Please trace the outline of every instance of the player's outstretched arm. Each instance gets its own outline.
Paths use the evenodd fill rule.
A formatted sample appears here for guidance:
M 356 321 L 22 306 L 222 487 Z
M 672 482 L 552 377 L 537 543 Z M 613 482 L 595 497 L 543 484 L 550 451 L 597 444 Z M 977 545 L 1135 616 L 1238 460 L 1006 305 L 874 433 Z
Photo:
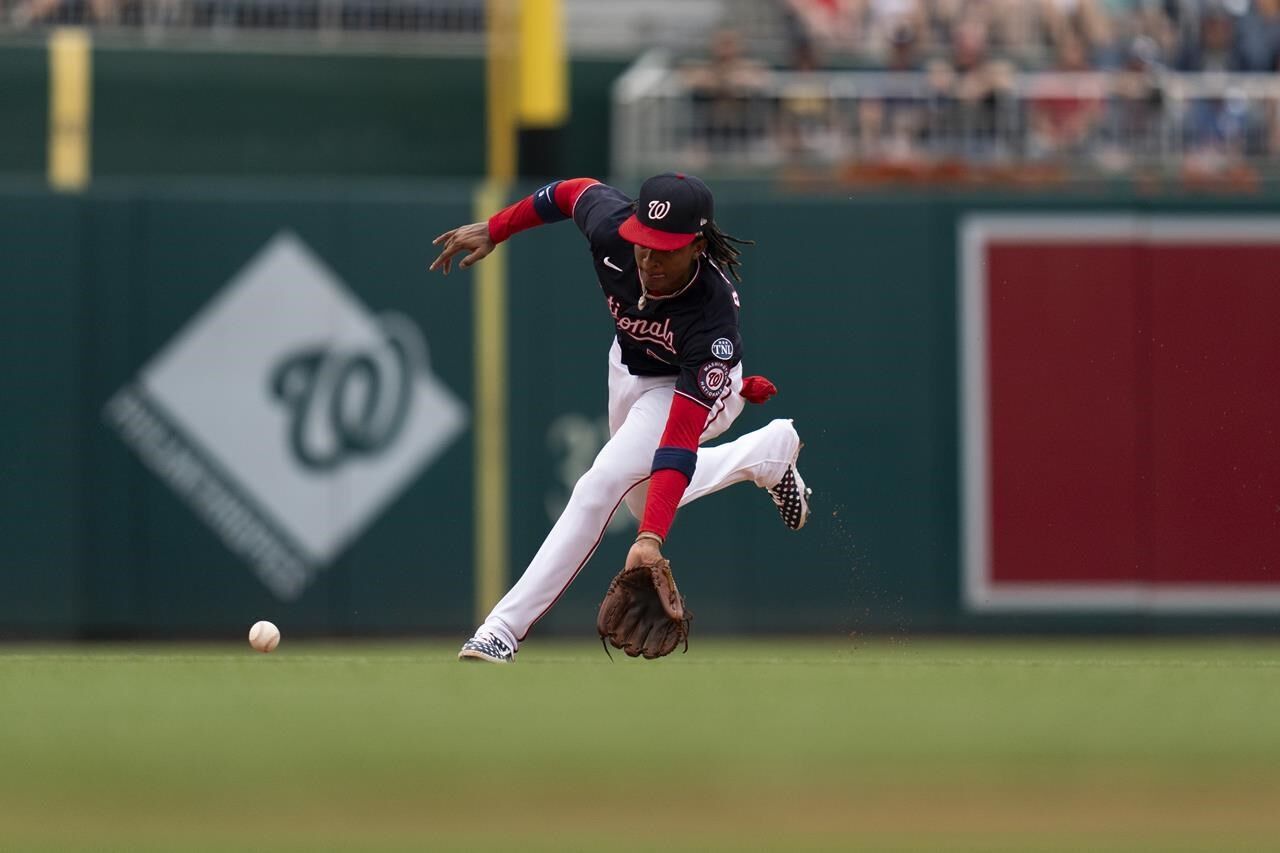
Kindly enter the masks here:
M 496 245 L 491 236 L 488 222 L 477 222 L 450 230 L 438 236 L 432 241 L 433 245 L 444 245 L 441 253 L 429 267 L 430 271 L 442 270 L 444 275 L 448 275 L 451 269 L 454 256 L 462 252 L 469 252 L 458 264 L 460 269 L 466 269 L 492 252 Z
M 433 241 L 433 245 L 444 245 L 442 252 L 430 266 L 431 272 L 440 269 L 447 275 L 451 269 L 453 256 L 464 251 L 469 252 L 459 263 L 459 269 L 466 269 L 492 252 L 496 246 L 515 234 L 533 227 L 570 218 L 577 199 L 586 189 L 599 183 L 593 178 L 576 178 L 571 180 L 554 181 L 533 194 L 496 213 L 485 222 L 472 223 L 441 234 Z

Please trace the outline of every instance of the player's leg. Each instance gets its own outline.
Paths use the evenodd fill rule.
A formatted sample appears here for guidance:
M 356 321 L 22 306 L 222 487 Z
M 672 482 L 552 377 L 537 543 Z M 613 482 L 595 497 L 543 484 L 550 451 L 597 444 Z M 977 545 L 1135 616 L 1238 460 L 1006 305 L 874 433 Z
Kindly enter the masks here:
M 780 419 L 733 441 L 712 447 L 700 446 L 695 473 L 682 499 L 681 505 L 739 482 L 749 481 L 766 490 L 788 528 L 798 530 L 808 521 L 810 491 L 797 469 L 797 459 L 802 443 L 790 420 Z M 708 412 L 708 421 L 699 442 L 712 441 L 731 427 L 744 408 L 745 401 L 741 394 L 743 370 L 741 363 L 731 370 L 729 392 Z M 625 499 L 629 510 L 638 519 L 642 518 L 647 496 L 647 481 L 628 492 Z M 615 413 L 611 406 L 611 425 Z
M 695 473 L 681 501 L 682 505 L 736 483 L 750 481 L 767 490 L 787 528 L 800 529 L 808 520 L 810 491 L 799 474 L 797 460 L 802 443 L 790 419 L 777 419 L 763 427 L 724 444 L 699 449 Z
M 639 377 L 631 375 L 621 361 L 619 348 L 615 340 L 611 349 L 609 359 L 609 407 L 608 416 L 611 436 L 615 434 L 627 420 L 633 408 L 642 397 L 646 398 L 645 407 L 665 408 L 663 412 L 664 424 L 654 437 L 653 448 L 657 447 L 669 408 L 675 380 L 671 377 Z M 643 516 L 648 486 L 647 478 L 626 493 L 625 501 L 627 508 L 638 522 Z M 652 396 L 656 393 L 664 396 Z
M 784 524 L 790 529 L 798 530 L 808 521 L 810 491 L 798 471 L 797 460 L 802 443 L 790 419 L 778 419 L 765 426 L 730 442 L 711 447 L 700 447 L 694 475 L 680 502 L 680 506 L 739 482 L 752 482 L 766 491 L 777 508 Z M 627 493 L 625 501 L 637 519 L 642 517 L 647 495 L 647 481 Z
M 518 581 L 495 607 L 476 634 L 463 648 L 460 657 L 487 660 L 509 660 L 534 623 L 548 611 L 589 559 L 599 543 L 610 519 L 628 491 L 649 478 L 652 456 L 664 428 L 670 404 L 670 388 L 651 387 L 638 393 L 627 415 L 595 459 L 591 468 L 579 479 L 562 514 Z
M 742 386 L 742 368 L 739 364 L 731 370 L 729 383 L 722 398 L 708 410 L 706 425 L 700 438 L 700 442 L 711 440 L 728 429 L 740 414 L 744 406 L 744 399 L 740 393 Z M 637 521 L 642 520 L 646 504 L 648 484 L 646 481 L 627 493 L 625 501 L 628 508 Z M 674 385 L 672 379 L 664 378 L 663 385 L 668 407 L 674 391 Z M 614 415 L 611 409 L 611 424 Z
M 790 420 L 781 419 L 734 441 L 715 447 L 700 446 L 695 474 L 681 501 L 681 506 L 693 500 L 739 482 L 751 481 L 768 492 L 785 525 L 791 529 L 803 528 L 809 513 L 809 490 L 798 472 L 796 461 L 802 444 Z M 708 413 L 708 422 L 699 441 L 707 442 L 727 431 L 742 412 L 746 402 L 741 395 L 742 366 L 738 365 L 731 371 L 729 391 Z M 642 517 L 647 496 L 647 482 L 629 491 L 625 499 L 629 509 L 638 520 Z
M 694 475 L 681 501 L 681 506 L 738 482 L 749 481 L 766 490 L 788 529 L 799 530 L 808 520 L 810 490 L 805 484 L 797 468 L 797 458 L 803 445 L 790 419 L 776 419 L 762 428 L 720 445 L 700 447 Z M 731 373 L 732 393 L 727 397 L 722 411 L 713 410 L 700 441 L 705 444 L 725 432 L 737 418 L 746 403 L 741 395 L 742 367 L 739 363 Z

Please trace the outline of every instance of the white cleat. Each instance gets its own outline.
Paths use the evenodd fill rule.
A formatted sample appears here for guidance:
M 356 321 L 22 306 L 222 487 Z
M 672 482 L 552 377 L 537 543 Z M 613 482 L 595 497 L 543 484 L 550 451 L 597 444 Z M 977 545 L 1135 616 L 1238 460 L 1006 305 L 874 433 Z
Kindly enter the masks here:
M 780 482 L 769 490 L 770 497 L 778 509 L 784 524 L 791 530 L 800 530 L 808 520 L 810 512 L 809 500 L 813 491 L 806 486 L 799 472 L 796 464 L 800 450 L 803 446 L 802 442 Z
M 480 632 L 464 643 L 458 655 L 459 661 L 470 662 L 513 663 L 513 651 L 506 643 L 491 633 L 485 631 Z

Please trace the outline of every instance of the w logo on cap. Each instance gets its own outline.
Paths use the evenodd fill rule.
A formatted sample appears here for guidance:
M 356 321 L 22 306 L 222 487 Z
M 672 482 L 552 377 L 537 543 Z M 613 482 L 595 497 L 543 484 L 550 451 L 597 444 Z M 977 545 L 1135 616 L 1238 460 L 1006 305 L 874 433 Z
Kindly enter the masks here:
M 669 213 L 671 206 L 670 201 L 663 201 L 655 200 L 649 202 L 648 213 L 649 220 L 661 220 Z

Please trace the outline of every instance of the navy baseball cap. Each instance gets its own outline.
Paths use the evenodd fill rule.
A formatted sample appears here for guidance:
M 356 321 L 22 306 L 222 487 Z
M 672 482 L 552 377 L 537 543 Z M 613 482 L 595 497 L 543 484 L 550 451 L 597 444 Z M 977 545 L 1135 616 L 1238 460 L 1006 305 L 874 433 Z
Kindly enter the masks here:
M 670 251 L 682 248 L 692 242 L 713 219 L 714 209 L 712 194 L 704 182 L 695 176 L 669 172 L 648 178 L 641 187 L 636 212 L 621 224 L 619 234 L 629 242 L 660 251 Z

